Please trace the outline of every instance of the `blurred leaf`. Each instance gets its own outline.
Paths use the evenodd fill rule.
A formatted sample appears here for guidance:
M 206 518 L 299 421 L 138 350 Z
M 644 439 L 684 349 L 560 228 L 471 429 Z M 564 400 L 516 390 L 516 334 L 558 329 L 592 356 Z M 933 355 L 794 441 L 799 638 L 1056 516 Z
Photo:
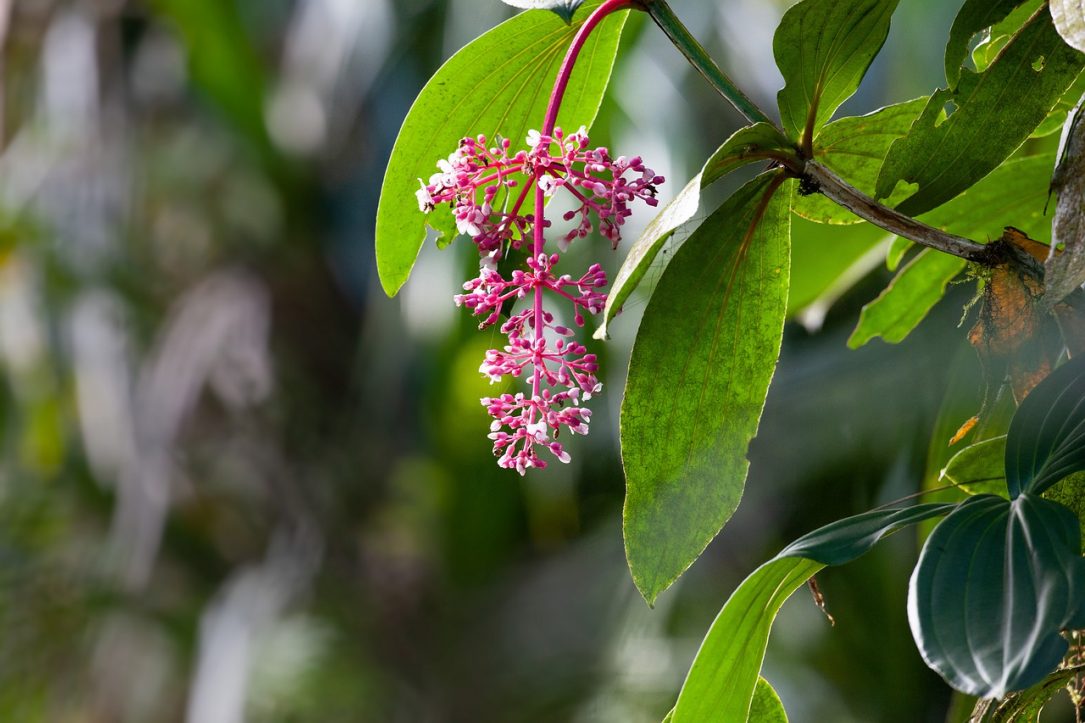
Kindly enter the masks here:
M 530 128 L 541 126 L 550 91 L 565 51 L 580 24 L 567 25 L 550 13 L 522 13 L 480 36 L 452 56 L 426 84 L 412 106 L 399 133 L 386 170 L 378 207 L 375 242 L 378 271 L 385 293 L 395 295 L 409 275 L 425 237 L 427 224 L 440 233 L 453 233 L 452 214 L 420 213 L 415 195 L 420 179 L 428 179 L 436 169 L 436 161 L 452 153 L 463 136 L 483 134 L 490 138 L 500 135 L 520 145 Z M 587 40 L 574 70 L 558 118 L 558 126 L 573 128 L 592 124 L 607 85 L 626 16 L 624 12 L 602 24 Z M 600 0 L 591 0 L 577 13 L 581 18 L 599 4 Z
M 945 71 L 949 89 L 954 89 L 960 77 L 962 65 L 969 53 L 969 45 L 974 35 L 1004 20 L 1024 0 L 966 0 L 957 14 L 954 20 L 945 52 Z
M 1005 466 L 1006 436 L 1000 436 L 977 442 L 960 450 L 950 460 L 942 472 L 942 477 L 971 495 L 988 494 L 1006 497 Z
M 1056 369 L 1033 389 L 1021 403 L 1011 423 L 1007 438 L 1006 461 L 1007 484 L 1012 499 L 1026 493 L 1040 494 L 1072 473 L 1085 470 L 1085 356 L 1077 356 Z
M 634 581 L 649 604 L 695 560 L 735 510 L 741 497 L 748 467 L 747 446 L 755 434 L 781 345 L 789 276 L 790 184 L 779 193 L 780 174 L 765 174 L 744 185 L 691 235 L 666 268 L 647 306 L 633 349 L 621 412 L 621 446 L 627 482 L 624 524 L 627 557 Z
M 858 324 L 848 341 L 848 346 L 854 349 L 862 346 L 879 335 L 888 343 L 899 343 L 916 327 L 942 297 L 949 282 L 965 269 L 967 263 L 962 259 L 930 249 L 922 249 L 897 275 L 886 289 L 874 300 L 863 307 Z
M 788 718 L 782 702 L 774 689 L 764 678 L 759 677 L 757 681 L 747 723 L 788 723 Z
M 1085 4 L 1080 0 L 1050 0 L 1050 7 L 1054 25 L 1067 44 L 1081 51 L 1085 51 Z
M 900 212 L 914 216 L 930 210 L 955 197 L 995 169 L 1021 145 L 1044 119 L 1074 81 L 1085 62 L 1085 57 L 1064 44 L 1051 23 L 1046 7 L 1030 20 L 990 66 L 981 74 L 965 70 L 955 91 L 939 90 L 933 95 L 909 134 L 892 145 L 879 175 L 876 194 L 878 198 L 888 198 L 900 181 L 918 184 L 920 189 L 896 206 Z M 948 118 L 943 118 L 948 103 L 957 108 Z
M 892 143 L 897 139 L 905 135 L 924 107 L 927 98 L 921 98 L 889 106 L 867 115 L 843 118 L 825 126 L 818 135 L 814 144 L 814 156 L 855 187 L 867 194 L 872 194 L 883 161 Z M 821 194 L 817 193 L 807 196 L 797 196 L 794 207 L 797 214 L 809 220 L 832 224 L 855 224 L 861 220 L 849 211 Z
M 1082 211 L 1085 205 L 1085 114 L 1080 108 L 1068 122 L 1068 131 L 1065 142 L 1065 148 L 1051 181 L 1051 188 L 1058 196 L 1053 225 L 1053 242 L 1062 246 L 1062 253 L 1050 254 L 1045 263 L 1044 287 L 1045 303 L 1050 306 L 1060 301 L 1085 283 L 1085 215 Z
M 782 18 L 773 40 L 774 55 L 786 85 L 777 95 L 784 130 L 804 147 L 809 148 L 814 137 L 842 103 L 854 93 L 885 40 L 897 0 L 803 0 L 789 9 Z
M 792 269 L 788 303 L 788 317 L 815 304 L 830 304 L 869 271 L 871 265 L 868 255 L 876 253 L 890 236 L 886 231 L 866 222 L 846 226 L 821 224 L 797 216 L 792 219 Z M 832 253 L 826 253 L 826 248 L 832 248 Z
M 832 523 L 797 540 L 748 576 L 732 594 L 712 624 L 694 660 L 679 695 L 673 718 L 674 723 L 730 723 L 753 719 L 748 717 L 773 622 L 781 606 L 793 592 L 828 564 L 844 564 L 865 553 L 883 537 L 909 524 L 947 513 L 953 505 L 921 505 L 910 508 L 894 508 L 869 512 Z
M 1081 535 L 1077 519 L 1065 507 L 1026 493 L 1012 501 L 984 494 L 969 499 L 937 526 L 924 546 L 910 583 L 908 612 L 914 638 L 925 661 L 957 690 L 980 697 L 1001 697 L 1010 691 L 1025 689 L 1037 683 L 1056 668 L 1069 647 L 1059 631 L 1085 626 L 1085 559 L 1080 556 Z
M 550 10 L 555 13 L 567 23 L 571 22 L 576 10 L 585 0 L 500 0 L 506 4 L 517 8 L 526 9 L 539 9 Z
M 902 261 L 909 250 L 913 248 L 915 244 L 911 241 L 903 237 L 895 237 L 886 255 L 886 266 L 889 271 L 896 271 Z
M 772 124 L 759 123 L 737 130 L 706 162 L 701 171 L 657 214 L 630 249 L 614 279 L 606 304 L 601 325 L 594 335 L 598 339 L 607 338 L 607 327 L 640 282 L 667 240 L 677 228 L 694 216 L 700 205 L 700 191 L 732 171 L 749 163 L 767 160 L 780 154 L 789 155 L 794 153 L 790 144 Z

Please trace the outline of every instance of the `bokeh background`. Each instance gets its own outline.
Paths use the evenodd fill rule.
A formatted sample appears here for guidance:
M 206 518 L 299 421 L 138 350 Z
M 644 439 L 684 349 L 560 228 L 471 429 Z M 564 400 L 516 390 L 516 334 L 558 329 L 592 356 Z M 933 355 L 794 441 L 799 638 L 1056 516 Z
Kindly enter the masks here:
M 573 462 L 521 477 L 495 467 L 478 398 L 492 391 L 476 370 L 493 337 L 450 301 L 476 262 L 469 244 L 424 248 L 412 278 L 397 299 L 385 298 L 375 276 L 372 230 L 384 165 L 411 100 L 445 58 L 514 11 L 493 0 L 0 0 L 0 720 L 21 722 L 658 721 L 669 708 L 702 636 L 731 589 L 780 546 L 815 526 L 912 493 L 923 483 L 932 425 L 963 337 L 956 324 L 970 291 L 959 288 L 906 344 L 848 351 L 844 343 L 861 307 L 889 278 L 878 232 L 796 226 L 794 316 L 752 458 L 746 498 L 728 528 L 653 611 L 638 596 L 625 569 L 620 524 L 623 484 L 617 444 L 617 413 L 629 350 L 644 300 L 635 298 L 602 346 L 606 389 L 596 403 L 591 435 L 572 446 Z M 906 532 L 855 564 L 819 576 L 835 628 L 802 590 L 785 606 L 769 648 L 766 673 L 797 722 L 943 721 L 950 691 L 922 665 L 907 628 L 903 601 L 917 542 Z M 633 18 L 592 139 L 644 159 L 669 179 L 661 196 L 668 199 L 741 122 L 651 26 Z M 781 82 L 771 56 L 771 34 L 788 3 L 763 0 L 676 0 L 673 7 L 749 94 L 769 108 Z M 858 113 L 930 92 L 942 79 L 942 49 L 957 2 L 903 0 L 886 47 L 848 111 Z M 580 253 L 604 256 L 611 272 L 621 260 L 603 242 Z

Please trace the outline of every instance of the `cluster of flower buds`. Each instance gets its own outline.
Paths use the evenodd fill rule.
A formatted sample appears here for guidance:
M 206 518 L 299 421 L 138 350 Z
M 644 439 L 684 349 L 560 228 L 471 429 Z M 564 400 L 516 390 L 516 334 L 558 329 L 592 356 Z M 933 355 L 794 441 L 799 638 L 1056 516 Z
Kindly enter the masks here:
M 480 371 L 496 383 L 510 376 L 530 378 L 531 392 L 481 399 L 493 419 L 490 436 L 501 467 L 524 471 L 547 466 L 537 451 L 546 447 L 559 461 L 569 462 L 569 456 L 557 439 L 563 427 L 573 434 L 587 434 L 590 411 L 580 405 L 601 389 L 596 357 L 574 338 L 573 330 L 560 324 L 542 302 L 548 296 L 571 302 L 575 326 L 584 326 L 584 312 L 595 315 L 605 308 L 607 276 L 596 263 L 578 278 L 554 273 L 560 255 L 544 251 L 544 231 L 552 227 L 549 221 L 528 211 L 540 209 L 543 203 L 529 204 L 533 192 L 549 198 L 563 191 L 571 196 L 573 208 L 562 217 L 571 227 L 552 241 L 562 253 L 574 239 L 587 237 L 595 228 L 616 247 L 631 203 L 638 198 L 655 207 L 656 186 L 665 180 L 646 167 L 639 157 L 613 159 L 606 148 L 591 148 L 584 128 L 566 137 L 559 128 L 550 135 L 529 131 L 526 149 L 510 154 L 510 141 L 501 138 L 488 146 L 486 137 L 464 138 L 454 153 L 437 163 L 439 171 L 416 191 L 420 209 L 428 213 L 444 202 L 450 205 L 459 232 L 472 238 L 481 256 L 479 276 L 463 284 L 466 293 L 455 296 L 455 302 L 481 318 L 480 329 L 497 323 L 506 308 L 515 308 L 517 301 L 526 300 L 526 307 L 512 314 L 500 327 L 509 340 L 502 350 L 489 350 Z M 498 270 L 498 262 L 515 250 L 525 250 L 525 268 L 513 270 L 507 279 Z

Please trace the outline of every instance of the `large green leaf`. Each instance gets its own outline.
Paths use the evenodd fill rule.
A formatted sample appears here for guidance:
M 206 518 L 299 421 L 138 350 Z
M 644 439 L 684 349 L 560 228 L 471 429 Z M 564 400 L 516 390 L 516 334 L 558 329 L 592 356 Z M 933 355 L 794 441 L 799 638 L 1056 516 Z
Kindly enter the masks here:
M 784 130 L 808 149 L 817 132 L 832 116 L 839 106 L 856 91 L 870 64 L 884 43 L 898 0 L 803 0 L 785 12 L 775 34 L 773 43 L 774 57 L 787 85 L 777 95 Z
M 648 225 L 637 241 L 633 244 L 615 277 L 606 302 L 602 323 L 594 336 L 601 339 L 607 337 L 607 325 L 620 311 L 674 231 L 694 216 L 699 208 L 701 190 L 743 165 L 794 153 L 791 145 L 771 123 L 759 123 L 738 130 L 708 159 L 701 170 L 657 215 Z
M 426 84 L 412 106 L 400 130 L 385 173 L 376 220 L 376 257 L 379 276 L 385 292 L 393 296 L 407 279 L 426 236 L 427 223 L 441 234 L 453 233 L 452 214 L 434 212 L 427 215 L 420 212 L 415 194 L 420 179 L 427 179 L 435 172 L 437 161 L 453 152 L 464 135 L 506 136 L 515 144 L 522 143 L 529 129 L 541 126 L 549 95 L 566 48 L 584 18 L 601 0 L 592 0 L 577 11 L 578 22 L 568 25 L 551 12 L 524 12 L 481 35 L 450 58 Z M 576 65 L 558 117 L 558 125 L 573 128 L 593 122 L 609 79 L 626 13 L 622 12 L 602 23 L 587 40 Z
M 673 715 L 673 723 L 731 723 L 747 721 L 773 621 L 787 598 L 828 563 L 844 564 L 867 552 L 877 541 L 901 527 L 948 513 L 952 505 L 921 505 L 910 508 L 893 508 L 866 513 L 839 521 L 806 535 L 785 548 L 776 558 L 761 566 L 745 579 L 726 602 L 704 638 L 681 690 Z
M 748 466 L 746 450 L 756 431 L 780 348 L 787 300 L 791 183 L 778 190 L 781 174 L 764 174 L 743 186 L 691 235 L 665 270 L 648 304 L 633 348 L 621 413 L 620 436 L 627 486 L 624 516 L 626 552 L 633 579 L 649 604 L 695 560 L 735 510 L 741 497 Z
M 1018 148 L 1044 119 L 1074 81 L 1085 62 L 1085 56 L 1066 45 L 1055 30 L 1045 5 L 1021 30 L 987 69 L 979 74 L 964 69 L 956 91 L 938 90 L 908 134 L 893 144 L 881 169 L 876 190 L 877 198 L 888 198 L 900 180 L 919 185 L 918 190 L 896 206 L 899 211 L 914 216 L 934 208 L 953 198 L 995 169 Z M 946 119 L 944 109 L 947 104 L 956 105 L 956 110 Z
M 949 89 L 956 87 L 961 74 L 962 64 L 968 56 L 970 42 L 975 34 L 987 29 L 1006 18 L 1024 0 L 966 0 L 957 14 L 954 20 L 945 52 L 945 70 Z
M 1080 109 L 1068 120 L 1063 152 L 1051 182 L 1052 190 L 1059 194 L 1053 224 L 1053 237 L 1055 242 L 1063 247 L 1062 253 L 1050 255 L 1046 262 L 1046 272 L 1044 278 L 1045 302 L 1053 306 L 1085 283 L 1085 215 L 1082 211 L 1085 206 L 1085 112 Z
M 1026 493 L 1011 501 L 983 494 L 969 499 L 940 523 L 927 540 L 910 582 L 908 612 L 912 632 L 924 660 L 957 690 L 980 697 L 997 697 L 1035 685 L 1056 668 L 1069 647 L 1059 631 L 1085 627 L 1085 561 L 1080 554 L 1081 535 L 1077 518 L 1063 506 Z
M 1046 241 L 1050 233 L 1050 224 L 1045 222 L 1043 214 L 1048 192 L 1051 162 L 1045 156 L 1031 156 L 1009 161 L 960 196 L 921 217 L 926 223 L 952 233 L 987 240 L 999 237 L 1004 226 L 1013 225 L 1024 230 L 1035 240 Z M 878 297 L 863 308 L 857 327 L 848 344 L 856 348 L 879 336 L 891 344 L 903 340 L 926 316 L 944 294 L 947 284 L 967 266 L 964 260 L 925 248 L 905 265 L 891 283 Z
M 1038 495 L 1067 476 L 1085 469 L 1085 356 L 1078 356 L 1056 369 L 1034 388 L 1022 402 L 1013 418 L 1008 432 L 1005 463 L 1008 486 L 1011 498 L 1027 492 Z
M 1050 0 L 1051 12 L 1056 28 L 1067 43 L 1078 50 L 1085 51 L 1085 2 L 1081 0 Z
M 873 193 L 882 163 L 892 143 L 906 134 L 926 104 L 926 97 L 891 105 L 864 116 L 842 118 L 825 126 L 818 135 L 814 144 L 814 158 L 830 168 L 856 188 L 868 194 Z M 839 224 L 859 223 L 861 219 L 846 209 L 820 194 L 796 197 L 794 207 L 796 212 L 804 218 L 822 223 Z

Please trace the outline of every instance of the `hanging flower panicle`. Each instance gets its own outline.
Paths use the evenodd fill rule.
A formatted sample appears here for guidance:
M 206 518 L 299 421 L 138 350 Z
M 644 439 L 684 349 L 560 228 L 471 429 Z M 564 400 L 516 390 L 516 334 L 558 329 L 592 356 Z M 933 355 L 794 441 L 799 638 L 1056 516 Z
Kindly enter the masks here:
M 597 314 L 605 307 L 607 277 L 598 263 L 578 277 L 554 272 L 560 255 L 543 249 L 551 223 L 543 217 L 544 200 L 563 191 L 572 197 L 573 208 L 562 215 L 569 228 L 552 240 L 561 253 L 575 240 L 588 236 L 595 228 L 616 247 L 631 203 L 637 199 L 656 206 L 656 187 L 664 181 L 637 158 L 612 158 L 606 148 L 591 148 L 584 127 L 566 136 L 559 127 L 550 134 L 529 131 L 526 149 L 510 154 L 510 140 L 498 139 L 488 147 L 486 137 L 465 138 L 447 160 L 438 161 L 438 171 L 416 193 L 421 211 L 428 213 L 445 202 L 451 207 L 458 231 L 471 237 L 481 256 L 479 276 L 463 284 L 464 292 L 453 300 L 481 318 L 480 329 L 497 323 L 507 303 L 529 299 L 530 304 L 507 319 L 499 328 L 509 341 L 501 350 L 489 350 L 480 369 L 494 384 L 509 376 L 530 378 L 531 391 L 481 399 L 493 419 L 490 436 L 499 465 L 523 473 L 528 469 L 547 466 L 537 450 L 545 446 L 559 461 L 569 462 L 569 456 L 557 439 L 563 427 L 573 434 L 587 434 L 590 410 L 580 405 L 601 389 L 596 356 L 575 340 L 573 330 L 556 322 L 554 314 L 543 307 L 543 297 L 563 299 L 572 305 L 574 324 L 583 327 L 586 313 Z M 528 249 L 525 265 L 505 278 L 497 269 L 498 262 L 513 249 Z

